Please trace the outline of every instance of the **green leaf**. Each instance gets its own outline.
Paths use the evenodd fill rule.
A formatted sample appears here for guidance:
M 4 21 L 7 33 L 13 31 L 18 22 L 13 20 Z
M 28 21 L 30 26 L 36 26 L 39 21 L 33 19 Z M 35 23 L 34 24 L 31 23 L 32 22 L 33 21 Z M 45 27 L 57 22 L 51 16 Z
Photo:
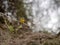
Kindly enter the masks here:
M 17 27 L 16 31 L 21 28 L 22 28 L 22 25 L 18 26 L 20 27 Z
M 11 25 L 9 26 L 8 27 L 9 31 L 12 32 L 14 31 L 14 29 L 12 25 Z

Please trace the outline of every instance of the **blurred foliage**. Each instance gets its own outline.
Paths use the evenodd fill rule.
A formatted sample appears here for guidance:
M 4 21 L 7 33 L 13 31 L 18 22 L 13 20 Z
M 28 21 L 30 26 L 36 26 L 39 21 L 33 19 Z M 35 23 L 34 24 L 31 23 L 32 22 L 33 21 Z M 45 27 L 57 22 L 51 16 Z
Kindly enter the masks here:
M 15 5 L 17 9 L 17 16 L 18 18 L 23 17 L 26 19 L 27 19 L 26 12 L 24 5 L 23 0 L 17 0 L 17 3 L 16 1 Z
M 18 19 L 17 23 L 21 24 L 20 23 L 22 24 L 25 23 L 27 19 L 26 12 L 24 5 L 23 0 L 8 0 L 10 5 L 13 5 L 11 7 L 15 6 L 14 7 L 15 10 L 16 8 L 17 13 L 16 11 L 17 15 L 17 19 Z M 22 26 L 21 25 L 17 26 L 18 24 L 15 24 L 17 27 L 16 28 L 13 23 L 12 26 L 10 23 L 9 25 L 9 21 L 8 23 L 6 19 L 5 25 L 6 24 L 8 29 L 9 29 L 10 32 L 15 32 L 13 31 L 20 29 L 18 28 L 22 28 Z M 15 29 L 13 28 L 15 27 Z M 9 8 L 9 10 L 10 10 L 10 9 Z
M 25 0 L 9 0 L 9 1 L 13 7 L 14 5 L 16 10 L 17 16 L 18 21 L 20 18 L 21 17 L 25 17 L 23 18 L 27 19 L 26 12 L 26 7 L 25 9 L 23 1 Z

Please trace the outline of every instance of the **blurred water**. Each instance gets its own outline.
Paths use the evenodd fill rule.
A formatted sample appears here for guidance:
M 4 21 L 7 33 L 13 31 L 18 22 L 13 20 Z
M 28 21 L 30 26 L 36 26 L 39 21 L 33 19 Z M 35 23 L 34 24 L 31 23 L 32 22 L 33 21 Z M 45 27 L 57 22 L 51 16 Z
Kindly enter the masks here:
M 25 7 L 27 7 L 27 11 L 26 9 L 27 16 L 30 20 L 32 24 L 33 25 L 29 25 L 33 27 L 31 27 L 33 30 L 33 32 L 45 31 L 44 30 L 49 32 L 54 33 L 56 34 L 60 32 L 60 7 L 58 1 L 54 0 L 25 0 L 24 3 L 26 3 Z M 30 14 L 31 13 L 33 14 Z

